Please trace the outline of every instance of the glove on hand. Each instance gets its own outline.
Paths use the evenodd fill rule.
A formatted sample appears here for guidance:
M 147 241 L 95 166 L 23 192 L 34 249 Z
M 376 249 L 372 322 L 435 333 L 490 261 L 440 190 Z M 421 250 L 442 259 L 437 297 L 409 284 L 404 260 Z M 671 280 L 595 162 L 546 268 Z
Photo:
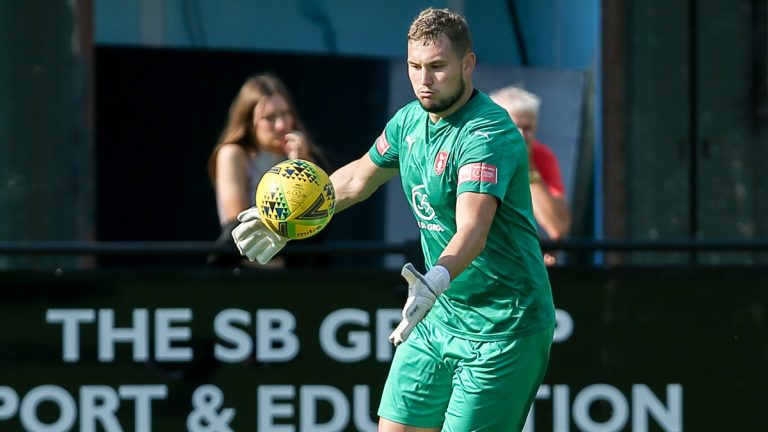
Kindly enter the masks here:
M 408 283 L 408 297 L 402 312 L 402 320 L 389 337 L 390 342 L 397 346 L 406 340 L 415 326 L 421 321 L 435 302 L 438 296 L 450 287 L 450 274 L 445 267 L 437 265 L 424 275 L 417 272 L 411 263 L 406 263 L 402 269 L 401 274 Z
M 265 264 L 285 246 L 288 239 L 275 233 L 270 229 L 261 221 L 257 207 L 251 207 L 238 214 L 237 218 L 241 223 L 233 229 L 232 236 L 240 254 L 245 256 L 251 261 L 256 260 L 261 264 Z

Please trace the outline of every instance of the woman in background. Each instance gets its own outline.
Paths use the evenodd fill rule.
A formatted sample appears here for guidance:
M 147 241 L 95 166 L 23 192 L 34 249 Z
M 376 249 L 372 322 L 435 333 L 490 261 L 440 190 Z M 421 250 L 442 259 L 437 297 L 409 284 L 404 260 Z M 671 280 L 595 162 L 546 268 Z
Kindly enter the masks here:
M 251 77 L 245 81 L 230 108 L 227 123 L 209 159 L 208 172 L 215 189 L 217 209 L 222 231 L 218 243 L 232 245 L 232 255 L 211 255 L 208 260 L 210 265 L 228 266 L 237 265 L 241 258 L 234 245 L 230 232 L 238 223 L 236 216 L 242 211 L 254 205 L 254 194 L 259 181 L 264 173 L 275 164 L 287 159 L 303 159 L 312 161 L 327 170 L 329 166 L 320 148 L 314 144 L 298 114 L 296 107 L 287 89 L 280 79 L 270 74 L 264 74 Z

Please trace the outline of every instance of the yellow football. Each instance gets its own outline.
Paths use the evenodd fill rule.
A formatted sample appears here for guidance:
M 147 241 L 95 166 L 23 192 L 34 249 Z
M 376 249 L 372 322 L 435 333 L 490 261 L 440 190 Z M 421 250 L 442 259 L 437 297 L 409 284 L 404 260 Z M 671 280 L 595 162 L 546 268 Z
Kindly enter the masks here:
M 304 239 L 319 233 L 328 223 L 334 214 L 335 204 L 334 188 L 326 172 L 312 162 L 299 159 L 291 159 L 276 164 L 265 173 L 258 184 L 255 196 L 255 202 L 263 222 L 274 232 L 289 239 Z

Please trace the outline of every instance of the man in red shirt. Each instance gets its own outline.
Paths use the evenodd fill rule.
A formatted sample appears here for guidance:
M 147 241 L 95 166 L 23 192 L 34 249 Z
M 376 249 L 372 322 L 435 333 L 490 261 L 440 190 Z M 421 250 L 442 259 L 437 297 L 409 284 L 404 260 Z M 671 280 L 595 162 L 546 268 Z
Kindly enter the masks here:
M 538 118 L 541 101 L 539 97 L 514 85 L 491 92 L 490 96 L 496 103 L 506 109 L 512 119 L 522 134 L 528 147 L 529 155 L 529 170 L 530 186 L 535 219 L 542 229 L 550 239 L 557 240 L 565 237 L 569 233 L 571 222 L 571 216 L 566 197 L 558 162 L 555 155 L 549 147 L 537 140 L 535 136 L 538 125 Z M 550 265 L 555 263 L 555 256 L 546 253 L 545 262 Z

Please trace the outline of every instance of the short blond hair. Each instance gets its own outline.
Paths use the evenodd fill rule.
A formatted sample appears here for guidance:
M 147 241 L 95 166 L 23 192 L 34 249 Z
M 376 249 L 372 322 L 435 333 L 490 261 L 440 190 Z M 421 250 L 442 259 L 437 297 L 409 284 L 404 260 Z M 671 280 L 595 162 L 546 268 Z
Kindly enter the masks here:
M 533 93 L 529 92 L 518 86 L 513 85 L 493 91 L 489 96 L 493 101 L 504 108 L 508 111 L 517 113 L 526 112 L 533 114 L 536 119 L 538 119 L 541 103 L 541 99 Z

